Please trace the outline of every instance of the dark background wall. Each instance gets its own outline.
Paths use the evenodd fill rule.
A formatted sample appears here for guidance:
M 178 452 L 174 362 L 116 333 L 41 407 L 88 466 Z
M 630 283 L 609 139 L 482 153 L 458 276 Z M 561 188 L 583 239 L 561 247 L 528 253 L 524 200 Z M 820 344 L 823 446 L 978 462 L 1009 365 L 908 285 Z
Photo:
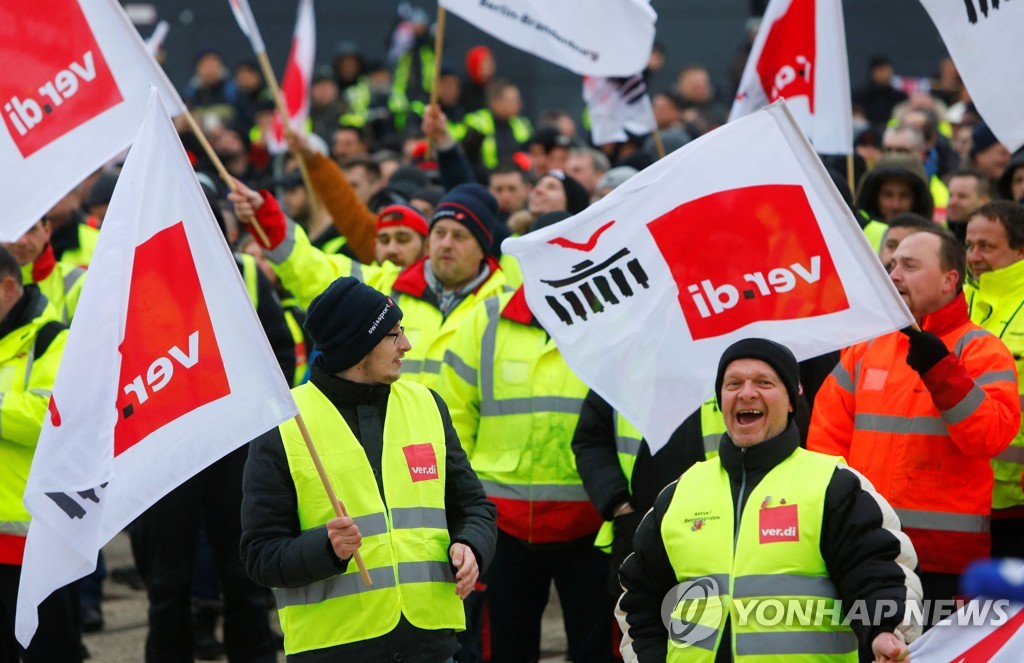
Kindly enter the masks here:
M 668 64 L 653 80 L 654 91 L 671 86 L 680 67 L 691 62 L 707 66 L 716 85 L 729 95 L 729 70 L 744 36 L 744 26 L 758 0 L 653 0 L 652 5 L 658 14 L 657 40 L 666 45 Z M 932 76 L 946 51 L 934 27 L 918 0 L 845 0 L 844 7 L 852 84 L 856 89 L 866 78 L 868 60 L 877 53 L 891 57 L 899 76 Z M 173 82 L 181 88 L 190 77 L 195 54 L 204 47 L 221 49 L 229 66 L 252 55 L 250 47 L 233 20 L 227 0 L 155 0 L 151 2 L 123 2 L 144 37 L 149 36 L 157 19 L 166 19 L 172 27 L 165 44 L 168 55 L 165 66 Z M 582 107 L 579 76 L 505 45 L 449 14 L 444 59 L 462 71 L 466 49 L 483 43 L 495 50 L 499 74 L 520 83 L 529 114 L 548 108 L 564 108 L 577 116 Z M 369 58 L 383 59 L 399 0 L 320 0 L 316 3 L 318 63 L 329 64 L 337 43 L 343 39 L 357 42 Z M 296 0 L 250 0 L 274 66 L 280 76 L 289 47 L 297 5 Z M 435 15 L 437 0 L 417 0 L 415 4 Z M 581 21 L 593 18 L 581 15 Z

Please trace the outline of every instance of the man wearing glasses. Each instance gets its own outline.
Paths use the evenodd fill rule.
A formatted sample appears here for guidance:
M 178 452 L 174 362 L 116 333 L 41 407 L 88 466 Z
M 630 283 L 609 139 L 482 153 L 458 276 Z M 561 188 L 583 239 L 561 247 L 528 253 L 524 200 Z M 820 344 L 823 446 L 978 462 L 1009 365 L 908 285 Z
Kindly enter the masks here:
M 454 633 L 466 628 L 462 601 L 472 591 L 479 574 L 493 556 L 495 541 L 495 511 L 469 464 L 443 400 L 430 389 L 400 377 L 404 355 L 413 348 L 401 324 L 403 313 L 394 300 L 348 276 L 334 281 L 309 307 L 305 327 L 322 353 L 312 365 L 310 381 L 292 392 L 348 517 L 336 517 L 294 420 L 257 437 L 251 444 L 243 484 L 241 550 L 250 578 L 274 589 L 289 660 L 420 661 L 434 663 L 449 661 L 459 646 Z M 373 584 L 367 587 L 351 557 L 359 550 Z

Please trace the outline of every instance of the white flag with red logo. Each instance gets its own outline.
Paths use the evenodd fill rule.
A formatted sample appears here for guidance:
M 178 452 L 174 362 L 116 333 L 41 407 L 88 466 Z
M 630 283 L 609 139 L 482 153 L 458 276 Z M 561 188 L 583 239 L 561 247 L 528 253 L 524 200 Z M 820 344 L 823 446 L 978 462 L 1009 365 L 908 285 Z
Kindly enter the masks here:
M 172 85 L 147 51 L 143 41 L 116 0 L 37 0 L 0 3 L 0 21 L 5 35 L 0 40 L 0 95 L 4 127 L 0 131 L 0 194 L 4 212 L 0 217 L 0 241 L 14 241 L 45 214 L 54 204 L 100 166 L 127 148 L 145 112 L 149 86 L 156 85 L 174 116 L 184 111 L 184 106 Z
M 973 599 L 949 618 L 939 623 L 910 645 L 911 659 L 916 663 L 1018 663 L 1024 650 L 1024 604 L 1001 600 Z
M 289 115 L 289 124 L 295 130 L 300 132 L 309 115 L 311 101 L 310 94 L 315 58 L 315 24 L 313 0 L 300 0 L 294 34 L 281 88 L 283 99 Z M 281 154 L 288 151 L 283 122 L 279 113 L 275 111 L 273 130 L 267 141 L 267 147 L 271 154 Z
M 624 142 L 628 139 L 627 132 L 637 135 L 646 135 L 658 128 L 654 119 L 652 104 L 643 76 L 639 73 L 629 77 L 613 78 L 585 76 L 583 82 L 583 96 L 587 106 L 593 143 L 598 145 L 615 142 Z
M 843 16 L 840 0 L 770 0 L 744 70 L 730 116 L 730 120 L 738 119 L 780 99 L 785 99 L 793 115 L 819 154 L 849 154 L 853 148 L 852 117 L 848 63 Z
M 248 0 L 228 0 L 233 14 L 239 27 L 250 41 L 254 53 L 264 53 L 266 50 L 261 34 Z
M 646 0 L 439 0 L 442 6 L 481 30 L 514 47 L 531 53 L 581 75 L 606 76 L 629 76 L 646 68 L 653 44 L 657 15 Z
M 1024 88 L 1019 84 L 1024 78 L 1024 42 L 1021 38 L 1021 29 L 1024 24 L 1024 2 L 1008 0 L 966 0 L 955 2 L 947 0 L 921 0 L 924 6 L 936 26 L 977 109 L 1000 142 L 1013 153 L 1024 145 L 1024 124 L 1021 120 L 1021 109 L 1024 105 Z
M 911 324 L 914 319 L 783 101 L 745 118 L 725 125 L 661 159 L 576 216 L 520 238 L 505 240 L 503 250 L 520 260 L 529 307 L 557 344 L 570 368 L 647 436 L 654 453 L 689 414 L 712 394 L 719 356 L 739 338 L 762 337 L 784 343 L 801 361 Z
M 118 179 L 69 336 L 23 498 L 31 518 L 18 598 L 17 637 L 27 647 L 37 625 L 36 607 L 54 590 L 93 571 L 99 549 L 161 497 L 215 461 L 297 413 L 293 399 L 254 310 L 238 270 L 166 111 L 154 91 L 148 112 Z

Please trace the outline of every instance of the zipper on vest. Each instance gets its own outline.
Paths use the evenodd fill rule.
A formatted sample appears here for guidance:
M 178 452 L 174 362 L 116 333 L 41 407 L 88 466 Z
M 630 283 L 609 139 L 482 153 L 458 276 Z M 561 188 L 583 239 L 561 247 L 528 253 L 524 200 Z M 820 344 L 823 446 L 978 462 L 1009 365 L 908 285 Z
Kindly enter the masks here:
M 734 544 L 734 558 L 739 534 L 741 517 L 744 500 L 746 484 L 745 453 L 747 449 L 741 448 L 741 483 L 735 508 Z

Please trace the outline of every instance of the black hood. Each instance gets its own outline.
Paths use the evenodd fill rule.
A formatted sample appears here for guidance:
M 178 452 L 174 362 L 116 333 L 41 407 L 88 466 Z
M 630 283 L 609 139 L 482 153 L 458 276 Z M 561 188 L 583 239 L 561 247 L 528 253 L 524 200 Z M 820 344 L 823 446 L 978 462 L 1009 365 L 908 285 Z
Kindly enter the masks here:
M 999 194 L 1002 199 L 1011 200 L 1011 182 L 1013 177 L 1014 171 L 1021 167 L 1024 167 L 1024 150 L 1020 150 L 1013 156 L 1006 169 L 998 181 L 998 188 Z
M 862 180 L 857 195 L 856 204 L 857 208 L 866 212 L 874 219 L 884 220 L 878 208 L 878 196 L 882 180 L 888 178 L 899 178 L 909 183 L 913 192 L 914 202 L 910 211 L 930 219 L 933 215 L 934 206 L 923 165 L 915 158 L 899 155 L 886 155 L 879 159 L 875 166 L 868 171 Z

